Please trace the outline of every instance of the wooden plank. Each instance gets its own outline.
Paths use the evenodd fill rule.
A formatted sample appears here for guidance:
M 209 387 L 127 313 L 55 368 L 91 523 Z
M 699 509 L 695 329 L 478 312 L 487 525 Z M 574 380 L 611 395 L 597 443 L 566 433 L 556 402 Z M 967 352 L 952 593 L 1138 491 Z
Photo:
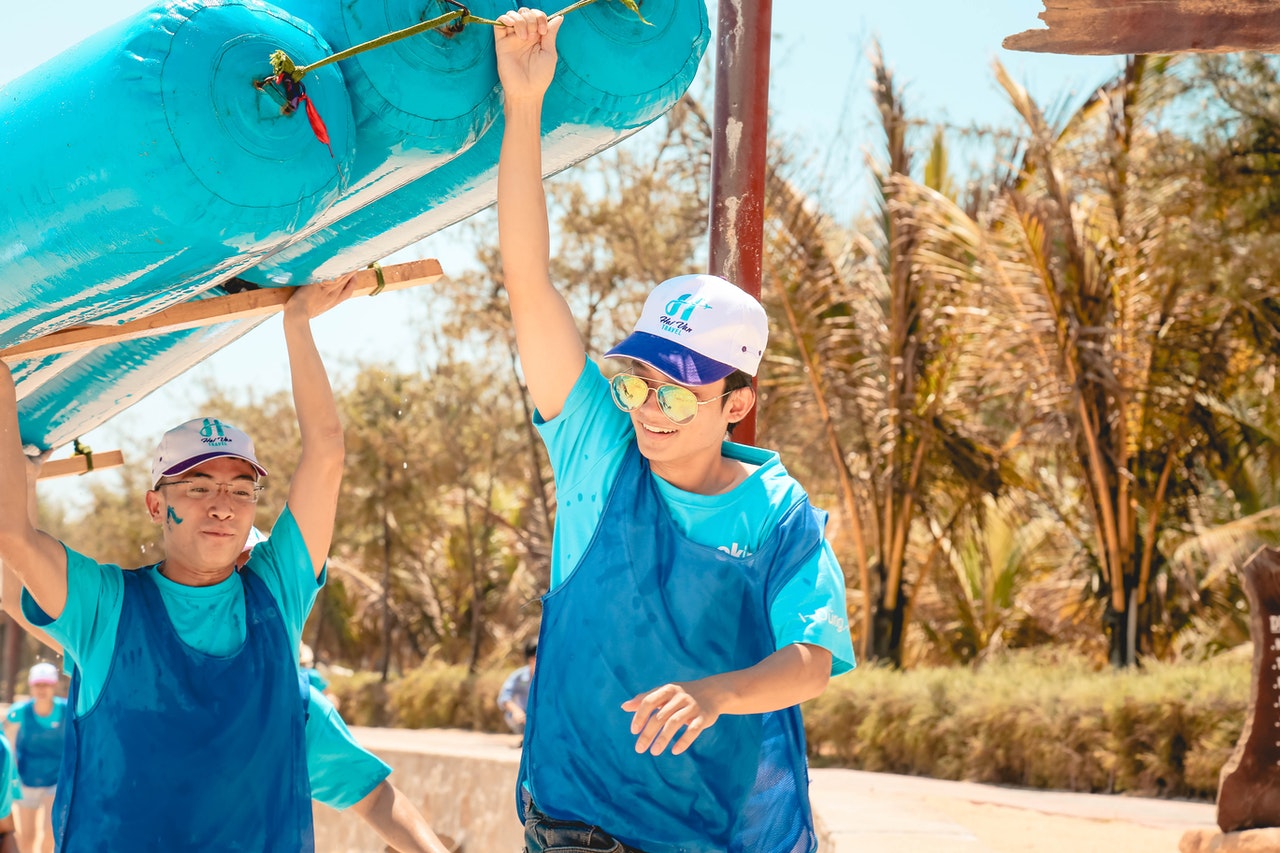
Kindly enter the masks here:
M 281 311 L 296 287 L 270 287 L 182 303 L 131 322 L 115 325 L 91 325 L 71 327 L 1 350 L 0 359 L 12 364 L 18 361 L 237 320 L 268 316 Z M 386 291 L 406 289 L 439 281 L 444 275 L 437 259 L 425 259 L 382 268 Z M 355 296 L 372 295 L 378 288 L 377 271 L 364 268 L 357 273 Z
M 1164 54 L 1188 52 L 1229 52 L 1249 50 L 1271 53 L 1280 51 L 1280 4 L 1256 0 L 1043 0 L 1045 9 L 1039 16 L 1049 29 L 1028 30 L 1005 39 L 1002 47 L 1012 50 L 1079 55 Z
M 41 465 L 38 480 L 42 480 L 89 473 L 88 460 L 84 455 L 75 455 L 64 459 L 48 460 Z M 122 451 L 117 450 L 92 453 L 93 465 L 92 471 L 104 470 L 123 466 L 124 462 Z

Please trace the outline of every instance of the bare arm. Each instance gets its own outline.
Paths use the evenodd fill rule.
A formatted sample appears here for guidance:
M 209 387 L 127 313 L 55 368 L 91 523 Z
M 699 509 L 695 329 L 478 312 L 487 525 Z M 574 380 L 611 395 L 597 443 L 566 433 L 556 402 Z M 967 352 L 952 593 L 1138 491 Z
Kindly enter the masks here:
M 7 563 L 0 562 L 0 604 L 6 614 L 40 642 L 58 654 L 62 654 L 62 648 L 46 632 L 30 623 L 22 612 L 21 603 L 22 583 Z M 40 468 L 50 451 L 46 451 L 37 458 L 27 457 L 26 476 L 27 511 L 30 524 L 34 527 L 38 527 L 38 511 L 36 489 Z
M 498 70 L 504 91 L 504 133 L 500 156 L 497 199 L 499 242 L 505 286 L 508 294 L 521 364 L 534 404 L 545 419 L 557 416 L 585 364 L 586 352 L 567 302 L 551 283 L 549 266 L 550 248 L 548 217 L 542 179 L 541 144 L 541 118 L 544 95 L 553 77 L 556 61 L 555 38 L 563 18 L 548 20 L 542 11 L 524 9 L 503 14 L 495 33 Z
M 360 815 L 386 843 L 400 853 L 451 853 L 432 830 L 423 816 L 404 794 L 397 789 L 387 780 L 383 780 L 372 792 L 351 807 L 352 811 Z
M 301 438 L 301 455 L 290 485 L 288 503 L 306 544 L 317 578 L 323 568 L 331 542 L 345 454 L 344 436 L 331 386 L 310 328 L 310 320 L 349 297 L 354 284 L 354 274 L 333 283 L 301 286 L 286 304 L 283 318 L 284 330 L 290 365 L 292 390 Z
M 674 756 L 683 753 L 701 733 L 714 724 L 721 714 L 760 714 L 783 709 L 815 697 L 825 689 L 830 675 L 831 653 L 822 647 L 805 644 L 793 644 L 775 652 L 755 666 L 689 682 L 667 684 L 632 698 L 621 707 L 633 713 L 631 732 L 637 735 L 636 751 L 660 755 L 681 728 L 686 729 L 671 749 Z
M 20 580 L 7 563 L 2 563 L 0 567 L 4 577 L 0 583 L 0 602 L 3 608 L 3 612 L 16 622 L 27 632 L 55 653 L 62 654 L 62 647 L 51 638 L 46 632 L 30 623 L 22 612 L 20 601 L 22 585 Z
M 39 605 L 50 617 L 57 618 L 65 606 L 67 594 L 67 567 L 65 550 L 57 540 L 36 529 L 31 520 L 27 505 L 29 492 L 27 487 L 28 465 L 21 438 L 17 415 L 17 393 L 9 367 L 0 361 L 0 560 L 13 569 Z

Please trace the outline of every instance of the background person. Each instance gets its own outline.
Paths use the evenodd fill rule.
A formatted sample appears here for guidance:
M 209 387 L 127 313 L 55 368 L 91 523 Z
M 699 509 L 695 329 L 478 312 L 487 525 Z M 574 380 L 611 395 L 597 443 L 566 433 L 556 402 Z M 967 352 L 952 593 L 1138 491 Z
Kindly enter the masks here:
M 524 653 L 526 664 L 510 673 L 504 681 L 497 699 L 498 707 L 502 710 L 504 719 L 511 730 L 515 733 L 521 735 L 521 743 L 525 731 L 526 715 L 531 681 L 536 667 L 537 641 L 532 639 L 524 644 Z
M 15 814 L 19 844 L 24 853 L 51 852 L 54 848 L 52 821 L 52 807 L 63 755 L 65 710 L 66 700 L 56 695 L 59 678 L 58 670 L 53 664 L 41 662 L 31 666 L 28 676 L 30 699 L 14 705 L 7 715 L 6 731 L 13 745 L 22 796 L 17 802 Z
M 12 810 L 15 802 L 19 800 L 21 796 L 15 758 L 12 747 L 7 737 L 0 733 L 0 853 L 19 853 Z

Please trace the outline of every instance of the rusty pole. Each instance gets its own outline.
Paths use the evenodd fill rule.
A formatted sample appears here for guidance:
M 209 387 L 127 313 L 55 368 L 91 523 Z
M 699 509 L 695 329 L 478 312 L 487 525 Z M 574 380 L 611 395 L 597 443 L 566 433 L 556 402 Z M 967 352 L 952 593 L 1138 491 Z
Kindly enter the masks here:
M 768 95 L 772 0 L 720 0 L 717 36 L 710 225 L 710 248 L 709 271 L 733 282 L 759 299 L 761 293 L 764 200 L 768 117 Z M 755 443 L 756 419 L 754 409 L 735 430 L 733 440 L 748 444 Z

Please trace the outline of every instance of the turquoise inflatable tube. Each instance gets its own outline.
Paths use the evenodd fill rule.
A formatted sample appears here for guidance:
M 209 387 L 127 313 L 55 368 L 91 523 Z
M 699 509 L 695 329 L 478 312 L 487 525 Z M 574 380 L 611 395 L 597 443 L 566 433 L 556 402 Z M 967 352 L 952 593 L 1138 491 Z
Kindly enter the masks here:
M 341 72 L 331 65 L 307 77 L 307 92 L 326 120 L 333 153 L 317 140 L 303 112 L 285 117 L 269 92 L 256 90 L 252 81 L 271 72 L 267 58 L 278 48 L 307 63 L 332 52 L 311 26 L 273 6 L 253 0 L 176 0 L 109 28 L 0 89 L 0 346 L 8 346 L 72 324 L 126 320 L 184 300 L 262 259 L 335 201 L 354 158 L 354 120 Z
M 657 26 L 645 28 L 617 0 L 602 0 L 568 17 L 560 36 L 561 64 L 544 113 L 544 164 L 549 175 L 614 144 L 659 117 L 690 86 L 709 37 L 705 9 L 699 0 L 646 0 L 642 11 Z M 500 117 L 470 148 L 429 173 L 362 207 L 353 204 L 365 175 L 369 186 L 391 186 L 417 166 L 386 167 L 397 155 L 380 160 L 361 151 L 344 167 L 350 184 L 341 188 L 331 205 L 296 227 L 306 237 L 269 257 L 281 280 L 304 281 L 345 272 L 387 255 L 492 204 L 496 188 L 496 167 L 502 128 Z M 17 366 L 23 439 L 30 445 L 56 448 L 91 429 L 256 326 L 258 321 L 239 321 L 201 330 L 186 331 L 26 362 Z M 366 124 L 378 110 L 362 99 L 376 97 L 352 85 L 354 133 L 365 139 L 387 138 L 394 131 Z M 357 209 L 311 235 L 308 226 L 344 202 Z M 239 260 L 218 270 L 218 281 L 237 275 L 271 281 L 263 271 L 241 272 Z M 341 64 L 343 78 L 355 78 L 350 59 Z M 490 41 L 488 27 L 472 27 Z M 321 114 L 332 123 L 328 109 L 320 103 Z M 412 105 L 407 112 L 422 116 Z
M 437 168 L 475 143 L 499 114 L 501 107 L 492 36 L 489 27 L 467 27 L 457 34 L 433 30 L 359 54 L 340 63 L 355 119 L 356 155 L 340 198 L 304 228 L 294 230 L 292 243 Z M 440 0 L 276 0 L 282 9 L 308 21 L 336 52 L 434 18 L 454 9 Z M 511 0 L 473 0 L 467 4 L 473 15 L 493 19 L 512 8 Z
M 651 122 L 675 104 L 692 83 L 710 36 L 704 0 L 646 0 L 640 7 L 650 26 L 645 25 L 618 0 L 603 0 L 568 14 L 558 36 L 560 62 L 544 106 L 543 159 L 547 174 L 558 172 L 612 145 Z M 273 254 L 257 268 L 241 276 L 260 284 L 288 284 L 334 277 L 387 256 L 492 204 L 496 197 L 496 171 L 502 128 L 501 116 L 478 143 L 457 158 L 416 181 Z M 544 4 L 548 12 L 560 9 L 562 0 Z
M 151 339 L 122 342 L 70 354 L 25 362 L 14 371 L 23 396 L 19 404 L 19 420 L 23 444 L 41 448 L 59 448 L 98 426 L 266 320 L 262 318 L 237 321 L 173 333 Z M 205 295 L 217 295 L 216 287 Z

